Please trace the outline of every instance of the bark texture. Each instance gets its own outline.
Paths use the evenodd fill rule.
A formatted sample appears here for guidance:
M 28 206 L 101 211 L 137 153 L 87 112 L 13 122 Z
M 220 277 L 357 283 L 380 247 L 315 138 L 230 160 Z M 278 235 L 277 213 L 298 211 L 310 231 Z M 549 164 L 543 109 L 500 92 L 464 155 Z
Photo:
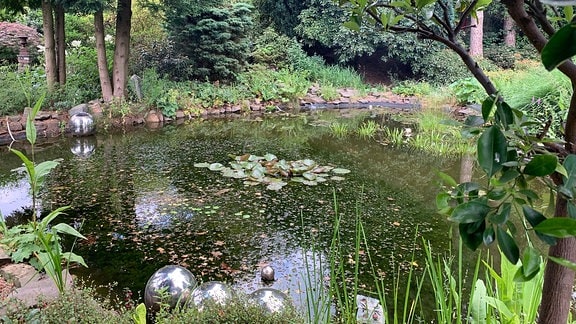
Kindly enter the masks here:
M 97 61 L 102 97 L 105 102 L 109 102 L 113 99 L 113 94 L 108 67 L 108 63 L 106 53 L 105 38 L 104 31 L 103 12 L 99 11 L 94 14 L 95 39 L 97 54 Z
M 43 30 L 44 32 L 44 43 L 45 69 L 47 85 L 48 90 L 51 91 L 53 90 L 57 81 L 57 69 L 55 45 L 54 30 L 54 21 L 52 7 L 51 3 L 47 0 L 43 0 L 42 3 Z
M 471 16 L 470 40 L 470 44 L 469 51 L 470 56 L 474 57 L 483 58 L 483 27 L 484 15 L 483 11 L 479 11 L 476 13 L 476 17 Z
M 131 19 L 132 14 L 131 7 L 131 0 L 120 0 L 118 2 L 115 41 L 115 47 L 113 69 L 113 96 L 116 98 L 121 99 L 125 97 L 126 93 L 126 86 L 128 78 L 129 49 L 130 43 Z
M 66 82 L 66 54 L 65 21 L 65 13 L 64 9 L 62 5 L 56 5 L 54 8 L 55 14 L 55 18 L 56 26 L 55 31 L 56 51 L 57 59 L 56 57 L 57 65 L 57 80 L 60 85 L 64 85 Z
M 504 22 L 504 26 L 505 36 L 504 41 L 506 46 L 512 47 L 515 48 L 516 46 L 516 36 L 515 23 L 513 19 L 508 15 L 506 15 Z

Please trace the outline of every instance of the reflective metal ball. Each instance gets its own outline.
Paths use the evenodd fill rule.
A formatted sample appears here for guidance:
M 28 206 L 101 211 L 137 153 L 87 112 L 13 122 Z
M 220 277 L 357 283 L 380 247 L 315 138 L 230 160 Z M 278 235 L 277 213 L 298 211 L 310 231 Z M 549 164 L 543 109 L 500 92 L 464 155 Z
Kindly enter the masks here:
M 211 282 L 206 282 L 195 288 L 192 292 L 192 302 L 196 305 L 199 310 L 202 310 L 206 302 L 211 301 L 216 303 L 220 305 L 225 305 L 233 296 L 233 291 L 231 287 L 221 282 L 215 281 L 209 281 Z
M 261 269 L 261 279 L 264 281 L 274 281 L 275 279 L 275 273 L 274 269 L 270 266 L 266 266 Z
M 167 265 L 156 271 L 149 279 L 146 285 L 144 295 L 144 302 L 147 309 L 154 312 L 159 310 L 160 306 L 160 302 L 168 304 L 171 310 L 178 305 L 184 305 L 190 302 L 192 292 L 197 285 L 197 282 L 193 274 L 185 268 L 177 265 Z
M 258 304 L 263 307 L 271 313 L 280 312 L 292 306 L 292 305 L 289 299 L 285 294 L 278 290 L 270 288 L 263 288 L 255 291 L 249 295 L 250 299 Z
M 77 136 L 84 136 L 93 134 L 95 130 L 95 126 L 93 118 L 89 113 L 83 112 L 78 112 L 70 117 L 69 123 L 69 127 L 72 135 Z

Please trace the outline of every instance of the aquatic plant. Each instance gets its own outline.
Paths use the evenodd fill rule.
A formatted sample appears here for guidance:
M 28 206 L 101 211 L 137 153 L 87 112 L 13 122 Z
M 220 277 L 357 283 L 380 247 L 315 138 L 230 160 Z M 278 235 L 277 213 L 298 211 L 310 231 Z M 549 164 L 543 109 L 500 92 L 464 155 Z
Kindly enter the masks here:
M 22 161 L 24 166 L 15 170 L 26 173 L 32 198 L 32 219 L 29 223 L 8 228 L 4 218 L 0 218 L 0 231 L 2 235 L 0 242 L 6 249 L 13 261 L 18 262 L 30 259 L 30 263 L 39 270 L 44 270 L 53 281 L 61 294 L 65 290 L 67 278 L 62 275 L 64 260 L 67 264 L 76 263 L 87 267 L 82 257 L 72 252 L 63 252 L 60 241 L 62 234 L 70 235 L 76 238 L 86 238 L 70 225 L 63 223 L 54 225 L 50 224 L 70 206 L 61 207 L 52 211 L 41 220 L 38 214 L 38 205 L 40 190 L 47 176 L 58 164 L 60 160 L 49 160 L 36 164 L 34 157 L 34 149 L 37 135 L 34 123 L 35 117 L 41 107 L 44 97 L 42 95 L 28 115 L 26 126 L 26 137 L 32 147 L 31 159 L 18 150 L 10 148 L 11 152 L 17 155 Z
M 287 161 L 283 159 L 279 159 L 273 154 L 269 153 L 263 156 L 248 154 L 233 157 L 235 161 L 229 162 L 229 168 L 220 163 L 195 163 L 194 167 L 207 168 L 212 171 L 220 171 L 224 177 L 229 177 L 239 179 L 245 179 L 244 183 L 247 185 L 267 184 L 267 189 L 272 190 L 279 190 L 290 182 L 296 182 L 311 186 L 329 180 L 333 180 L 340 181 L 345 179 L 339 175 L 347 174 L 351 170 L 329 166 L 322 166 L 310 159 L 291 161 Z
M 378 124 L 374 121 L 373 120 L 369 120 L 364 123 L 358 128 L 358 134 L 361 138 L 365 139 L 374 137 L 379 128 Z
M 347 124 L 340 122 L 332 122 L 329 127 L 332 135 L 333 136 L 337 138 L 343 138 L 348 134 L 349 130 L 348 124 Z

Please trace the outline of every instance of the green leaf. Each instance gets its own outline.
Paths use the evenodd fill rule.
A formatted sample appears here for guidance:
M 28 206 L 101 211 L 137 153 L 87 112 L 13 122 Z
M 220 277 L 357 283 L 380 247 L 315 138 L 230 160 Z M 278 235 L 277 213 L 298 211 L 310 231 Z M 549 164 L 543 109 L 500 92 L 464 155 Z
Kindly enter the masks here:
M 455 208 L 449 220 L 460 223 L 473 223 L 483 221 L 491 209 L 489 206 L 484 203 L 477 201 L 471 201 L 459 205 Z
M 443 172 L 437 172 L 437 174 L 444 183 L 451 187 L 456 187 L 458 184 L 454 178 L 447 174 Z
M 501 177 L 501 178 L 497 180 L 501 183 L 506 183 L 517 178 L 520 174 L 516 169 L 511 169 L 504 172 Z
M 523 211 L 525 217 L 532 227 L 534 227 L 541 223 L 543 221 L 547 219 L 544 215 L 527 205 L 523 205 L 522 207 Z
M 536 226 L 534 228 L 537 232 L 558 238 L 564 238 L 576 236 L 576 219 L 569 218 L 565 217 L 556 217 L 548 219 L 541 222 Z
M 499 226 L 497 226 L 496 231 L 497 238 L 498 242 L 498 245 L 502 252 L 506 257 L 512 264 L 517 264 L 519 257 L 519 249 L 514 240 L 506 231 Z
M 67 260 L 71 263 L 76 263 L 88 268 L 88 266 L 82 256 L 80 256 L 72 252 L 64 252 L 66 253 L 62 253 L 62 258 Z
M 472 250 L 476 250 L 483 242 L 483 234 L 485 230 L 485 221 L 480 221 L 476 223 L 461 223 L 459 226 L 459 230 L 460 236 L 465 245 Z
M 264 159 L 269 162 L 275 160 L 277 160 L 277 156 L 273 154 L 267 153 L 266 155 L 265 153 Z
M 514 121 L 514 116 L 512 108 L 505 102 L 497 102 L 496 105 L 496 113 L 495 118 L 497 122 L 504 126 L 504 129 L 507 130 L 509 125 L 511 125 Z
M 539 253 L 535 249 L 531 247 L 527 247 L 524 251 L 522 259 L 522 266 L 519 270 L 520 275 L 515 276 L 514 281 L 530 281 L 533 277 L 537 275 L 540 270 L 541 263 L 542 261 Z
M 494 230 L 492 226 L 489 226 L 484 230 L 483 235 L 483 242 L 486 246 L 491 244 L 495 239 L 495 234 Z
M 482 104 L 482 117 L 484 121 L 487 121 L 491 113 L 495 106 L 495 102 L 494 98 L 490 97 L 489 97 L 485 99 Z
M 85 237 L 75 229 L 69 225 L 65 223 L 60 223 L 51 227 L 59 233 L 61 233 L 73 236 L 78 238 L 85 239 L 87 238 Z
M 505 137 L 498 127 L 494 126 L 491 126 L 481 135 L 478 141 L 478 161 L 480 165 L 489 177 L 491 177 L 497 172 L 502 169 L 502 163 L 506 162 L 507 150 L 507 142 Z
M 487 319 L 487 305 L 486 300 L 487 294 L 486 287 L 482 279 L 478 279 L 474 287 L 474 292 L 472 296 L 471 295 L 470 316 L 469 323 L 478 324 L 485 324 Z
M 576 23 L 569 23 L 554 33 L 548 42 L 541 51 L 541 58 L 545 67 L 549 72 L 576 54 Z
M 133 315 L 132 313 L 132 318 L 135 324 L 146 324 L 146 307 L 144 303 L 140 303 L 135 309 Z
M 213 163 L 208 166 L 209 170 L 214 171 L 221 171 L 226 167 L 220 163 Z
M 351 172 L 350 170 L 342 168 L 335 168 L 331 170 L 333 173 L 338 174 L 347 174 Z
M 531 161 L 527 164 L 523 171 L 525 174 L 535 176 L 544 176 L 552 174 L 556 169 L 558 163 L 558 159 L 555 155 L 547 154 L 541 154 L 533 157 Z
M 202 162 L 200 163 L 196 163 L 195 162 L 194 167 L 201 168 L 207 168 L 211 165 L 210 164 L 206 162 Z
M 548 256 L 548 258 L 556 263 L 557 263 L 574 271 L 576 271 L 576 263 L 570 261 L 562 258 L 552 257 L 554 256 Z
M 46 95 L 46 92 L 44 92 L 41 97 L 37 100 L 34 106 L 29 114 L 27 118 L 26 125 L 26 137 L 32 146 L 33 145 L 35 144 L 37 136 L 36 128 L 34 124 L 34 120 L 42 105 Z

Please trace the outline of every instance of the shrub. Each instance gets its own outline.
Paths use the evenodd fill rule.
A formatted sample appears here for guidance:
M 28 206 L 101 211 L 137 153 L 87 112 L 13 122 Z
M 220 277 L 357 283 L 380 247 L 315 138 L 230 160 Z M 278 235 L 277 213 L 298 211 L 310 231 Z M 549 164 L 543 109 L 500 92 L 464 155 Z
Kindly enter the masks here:
M 435 85 L 446 85 L 463 78 L 471 77 L 471 74 L 457 54 L 452 51 L 447 49 L 436 51 L 434 51 L 426 55 L 415 61 L 413 68 L 414 73 L 420 76 L 425 80 Z
M 465 105 L 468 104 L 478 104 L 482 102 L 486 97 L 485 91 L 478 81 L 474 78 L 465 78 L 457 81 L 451 84 L 450 87 L 454 93 L 459 104 Z
M 17 66 L 14 65 L 0 66 L 0 82 L 3 86 L 0 89 L 0 98 L 3 98 L 0 102 L 0 115 L 13 115 L 18 114 L 22 111 L 24 107 L 29 107 L 40 98 L 40 97 L 46 90 L 44 80 L 43 69 L 36 67 L 32 67 L 24 72 L 17 72 Z
M 187 60 L 190 67 L 187 71 L 191 77 L 200 80 L 208 80 L 234 81 L 238 73 L 245 68 L 250 51 L 250 45 L 247 35 L 252 26 L 251 13 L 252 6 L 243 2 L 235 3 L 228 7 L 212 7 L 208 4 L 201 6 L 184 1 L 169 2 L 166 12 L 167 27 L 171 38 L 175 43 L 175 47 Z

